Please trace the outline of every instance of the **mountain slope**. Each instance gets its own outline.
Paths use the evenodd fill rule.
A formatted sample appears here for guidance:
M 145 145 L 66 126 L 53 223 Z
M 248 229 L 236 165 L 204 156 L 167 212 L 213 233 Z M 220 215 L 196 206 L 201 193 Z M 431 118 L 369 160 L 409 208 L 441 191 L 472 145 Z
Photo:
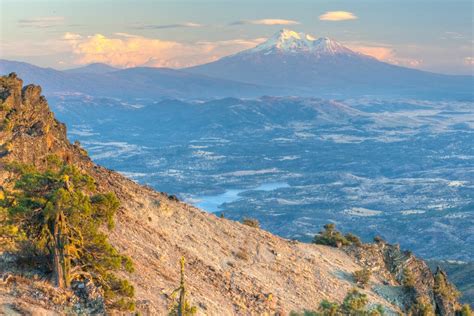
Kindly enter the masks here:
M 465 96 L 469 96 L 473 77 L 463 76 L 450 76 L 437 74 L 396 66 L 379 61 L 374 58 L 352 51 L 341 44 L 328 38 L 322 38 L 316 39 L 309 35 L 288 30 L 282 30 L 265 42 L 254 48 L 226 57 L 214 62 L 185 69 L 188 72 L 256 84 L 264 84 L 294 89 L 295 94 L 330 94 L 357 95 L 371 93 L 394 95 L 402 94 L 421 95 L 440 95 L 445 94 Z
M 4 124 L 0 133 L 1 158 L 0 163 L 0 187 L 11 188 L 13 175 L 5 167 L 6 162 L 20 162 L 34 164 L 38 169 L 44 167 L 47 157 L 52 154 L 69 163 L 73 164 L 94 178 L 100 191 L 115 193 L 121 202 L 121 208 L 116 219 L 117 225 L 109 237 L 113 245 L 133 259 L 136 271 L 129 277 L 135 286 L 138 310 L 147 315 L 164 315 L 170 302 L 169 296 L 179 283 L 178 259 L 185 255 L 188 288 L 193 304 L 198 306 L 200 314 L 219 315 L 277 313 L 282 314 L 305 308 L 316 308 L 323 299 L 341 301 L 354 284 L 350 274 L 364 266 L 370 267 L 374 272 L 369 289 L 360 290 L 367 294 L 370 302 L 383 304 L 388 310 L 400 311 L 396 304 L 403 304 L 404 294 L 400 292 L 401 272 L 403 266 L 411 270 L 415 278 L 414 292 L 434 301 L 432 293 L 434 278 L 426 264 L 409 253 L 381 242 L 377 244 L 343 250 L 325 246 L 301 243 L 283 239 L 262 230 L 211 215 L 168 196 L 137 184 L 114 172 L 94 164 L 78 144 L 73 145 L 68 142 L 64 125 L 55 120 L 39 87 L 31 85 L 22 88 L 22 81 L 12 75 L 0 78 L 0 99 L 2 103 L 0 118 Z M 19 292 L 21 283 L 0 288 L 0 306 L 5 310 L 17 309 L 24 312 L 40 306 L 64 313 L 57 304 L 47 305 L 44 300 L 39 303 Z M 0 273 L 5 276 L 15 270 L 11 257 L 0 248 Z

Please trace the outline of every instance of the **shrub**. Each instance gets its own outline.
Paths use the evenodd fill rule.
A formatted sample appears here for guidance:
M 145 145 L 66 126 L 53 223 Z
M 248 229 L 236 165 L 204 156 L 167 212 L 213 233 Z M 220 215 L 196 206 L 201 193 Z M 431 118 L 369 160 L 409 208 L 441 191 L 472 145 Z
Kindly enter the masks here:
M 252 218 L 248 218 L 244 217 L 242 221 L 243 224 L 251 227 L 258 228 L 260 227 L 259 221 L 256 219 Z
M 342 304 L 339 304 L 335 302 L 331 302 L 327 300 L 323 300 L 320 304 L 318 311 L 314 311 L 306 310 L 301 314 L 294 312 L 290 313 L 290 315 L 295 316 L 340 316 L 344 315 L 363 316 L 380 316 L 384 315 L 384 310 L 381 305 L 377 305 L 371 308 L 368 308 L 368 299 L 366 294 L 361 293 L 356 290 L 358 289 L 352 289 L 346 296 Z
M 471 308 L 469 304 L 465 304 L 461 307 L 463 308 L 459 311 L 459 315 L 462 316 L 471 316 L 472 314 Z
M 365 268 L 364 269 L 356 271 L 353 273 L 353 277 L 355 282 L 359 287 L 364 288 L 369 283 L 371 276 L 371 272 L 369 269 Z
M 418 298 L 416 302 L 411 307 L 409 313 L 409 315 L 416 316 L 434 316 L 435 314 L 434 309 L 432 305 L 428 300 L 427 298 Z
M 335 225 L 331 223 L 329 224 L 324 225 L 324 231 L 319 232 L 313 239 L 313 243 L 335 247 L 339 247 L 351 244 L 351 242 L 346 238 L 338 231 L 335 229 Z
M 413 288 L 415 285 L 415 278 L 412 272 L 412 271 L 405 267 L 403 270 L 402 275 L 402 285 L 407 288 Z
M 359 237 L 351 233 L 347 233 L 345 236 L 346 240 L 352 244 L 357 246 L 361 246 L 362 244 L 362 243 Z

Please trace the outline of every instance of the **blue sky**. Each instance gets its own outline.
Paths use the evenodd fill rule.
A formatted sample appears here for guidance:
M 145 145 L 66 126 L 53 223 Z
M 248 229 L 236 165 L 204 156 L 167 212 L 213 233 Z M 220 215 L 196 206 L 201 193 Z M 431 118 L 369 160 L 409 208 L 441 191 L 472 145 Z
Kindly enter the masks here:
M 371 55 L 384 61 L 405 66 L 437 72 L 459 74 L 472 74 L 474 61 L 473 50 L 473 6 L 471 1 L 404 0 L 298 1 L 248 1 L 244 0 L 196 1 L 90 1 L 86 0 L 50 1 L 1 0 L 1 33 L 0 54 L 1 58 L 25 61 L 54 68 L 70 68 L 93 62 L 104 62 L 120 67 L 128 67 L 141 65 L 178 68 L 211 61 L 232 53 L 255 46 L 283 27 L 311 34 L 317 37 L 326 36 L 341 42 L 351 48 Z

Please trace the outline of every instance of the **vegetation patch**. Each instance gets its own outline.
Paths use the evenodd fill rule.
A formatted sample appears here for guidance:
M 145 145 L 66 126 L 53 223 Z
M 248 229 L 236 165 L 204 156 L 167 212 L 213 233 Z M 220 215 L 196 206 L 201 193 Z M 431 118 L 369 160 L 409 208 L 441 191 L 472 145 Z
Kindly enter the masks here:
M 29 165 L 12 164 L 8 168 L 19 176 L 11 192 L 4 192 L 0 204 L 0 215 L 3 219 L 0 227 L 1 239 L 13 244 L 25 264 L 37 264 L 45 274 L 50 276 L 54 286 L 63 289 L 70 288 L 73 281 L 80 280 L 91 280 L 103 289 L 107 305 L 113 308 L 134 310 L 134 288 L 127 280 L 119 278 L 114 272 L 121 270 L 132 273 L 133 267 L 131 259 L 123 255 L 109 243 L 105 229 L 113 229 L 115 213 L 120 204 L 113 193 L 102 194 L 97 192 L 93 179 L 73 166 L 62 163 L 57 157 L 49 157 L 47 170 L 42 172 Z

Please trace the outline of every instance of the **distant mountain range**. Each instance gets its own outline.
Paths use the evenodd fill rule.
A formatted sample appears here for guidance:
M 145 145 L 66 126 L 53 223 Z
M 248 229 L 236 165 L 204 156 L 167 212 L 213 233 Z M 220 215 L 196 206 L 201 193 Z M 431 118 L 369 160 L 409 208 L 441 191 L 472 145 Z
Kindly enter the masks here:
M 50 68 L 43 68 L 22 62 L 0 60 L 0 74 L 14 72 L 23 78 L 26 84 L 35 82 L 41 84 L 46 95 L 80 93 L 88 95 L 129 99 L 139 98 L 143 99 L 178 98 L 187 99 L 225 97 L 253 97 L 262 94 L 275 94 L 279 89 L 210 77 L 203 75 L 193 74 L 178 70 L 163 68 L 140 67 L 124 69 L 118 69 L 102 64 L 94 64 L 76 69 L 61 71 Z
M 43 86 L 46 94 L 76 92 L 97 96 L 125 98 L 179 98 L 184 99 L 230 97 L 254 97 L 266 95 L 283 96 L 349 97 L 364 95 L 373 95 L 391 97 L 408 96 L 422 98 L 445 98 L 472 99 L 473 76 L 455 76 L 438 74 L 392 65 L 353 51 L 339 43 L 328 38 L 316 39 L 310 35 L 283 29 L 268 40 L 254 48 L 223 58 L 214 62 L 180 70 L 161 68 L 140 67 L 124 69 L 119 69 L 103 64 L 93 64 L 83 67 L 62 71 L 49 68 L 42 68 L 26 63 L 4 60 L 0 60 L 0 73 L 15 72 L 27 82 L 36 82 Z

